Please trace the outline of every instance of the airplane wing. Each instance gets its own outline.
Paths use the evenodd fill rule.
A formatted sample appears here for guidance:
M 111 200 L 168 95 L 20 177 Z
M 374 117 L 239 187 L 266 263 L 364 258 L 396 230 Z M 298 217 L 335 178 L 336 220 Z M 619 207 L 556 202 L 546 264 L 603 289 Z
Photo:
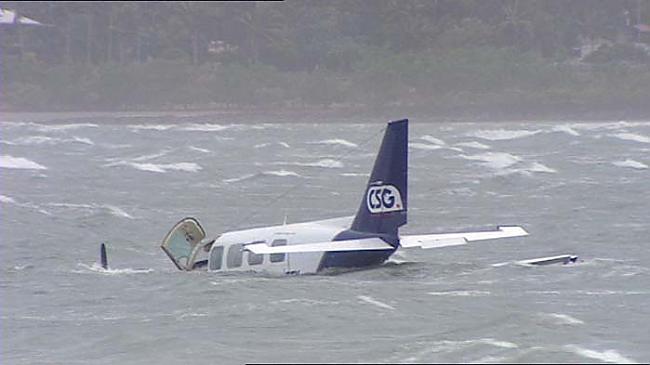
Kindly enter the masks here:
M 524 236 L 529 234 L 521 227 L 517 226 L 498 226 L 497 230 L 491 231 L 468 232 L 460 233 L 427 234 L 423 235 L 406 235 L 400 236 L 400 245 L 405 248 L 419 247 L 426 249 L 462 245 L 472 241 Z
M 252 252 L 256 254 L 298 253 L 315 252 L 347 251 L 370 250 L 392 250 L 395 248 L 379 238 L 367 238 L 365 239 L 324 242 L 290 245 L 272 247 L 264 243 L 252 244 L 245 245 L 244 249 Z

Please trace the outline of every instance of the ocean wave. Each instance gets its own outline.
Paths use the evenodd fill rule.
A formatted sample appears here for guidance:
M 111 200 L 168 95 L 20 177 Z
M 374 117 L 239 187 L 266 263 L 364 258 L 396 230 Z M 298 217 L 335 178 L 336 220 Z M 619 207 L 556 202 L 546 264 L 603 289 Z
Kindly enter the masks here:
M 443 146 L 447 144 L 442 140 L 434 137 L 430 135 L 425 135 L 420 137 L 420 139 L 421 139 L 434 144 Z
M 486 296 L 492 293 L 488 291 L 474 290 L 453 290 L 451 291 L 440 291 L 428 292 L 427 295 L 442 296 L 467 297 Z
M 203 124 L 189 124 L 177 127 L 179 130 L 186 131 L 195 131 L 210 132 L 221 131 L 229 128 L 233 126 L 227 125 L 205 123 Z
M 297 166 L 309 167 L 332 168 L 343 168 L 344 164 L 340 161 L 332 159 L 323 159 L 318 161 L 312 162 L 277 162 L 272 164 L 277 165 L 286 165 Z
M 619 134 L 614 134 L 610 135 L 610 136 L 624 140 L 633 141 L 643 143 L 650 143 L 650 137 L 632 133 L 617 133 Z
M 508 153 L 500 152 L 484 152 L 486 153 L 475 155 L 459 155 L 463 158 L 469 160 L 482 162 L 486 166 L 495 169 L 503 169 L 509 167 L 523 160 L 519 157 Z
M 600 351 L 588 349 L 576 345 L 570 344 L 564 346 L 564 350 L 565 349 L 573 353 L 586 358 L 597 360 L 610 363 L 636 363 L 635 361 L 620 354 L 618 351 L 610 349 L 611 350 Z
M 38 205 L 30 202 L 22 202 L 22 203 L 17 201 L 13 198 L 8 196 L 2 195 L 0 195 L 0 202 L 17 206 L 23 208 L 27 208 L 33 210 L 35 210 L 40 213 L 50 216 L 53 214 L 44 209 Z
M 8 155 L 2 155 L 0 158 L 0 168 L 19 169 L 47 170 L 47 167 L 46 167 L 28 159 L 20 157 L 15 157 Z
M 197 147 L 193 146 L 189 146 L 188 148 L 193 151 L 195 151 L 205 153 L 210 153 L 211 151 L 207 149 Z
M 541 130 L 509 130 L 500 129 L 496 130 L 480 130 L 468 133 L 467 135 L 471 137 L 476 137 L 480 138 L 494 141 L 503 140 L 508 140 L 521 138 L 531 136 L 537 134 L 541 132 Z
M 285 148 L 290 148 L 290 146 L 288 143 L 284 142 L 280 141 L 282 142 L 268 143 L 264 143 L 255 145 L 254 148 L 256 148 L 256 149 L 268 147 L 273 145 L 277 145 L 281 146 Z
M 362 301 L 376 306 L 384 309 L 395 310 L 395 308 L 387 304 L 377 300 L 369 296 L 362 295 L 360 295 L 356 297 Z
M 163 131 L 171 129 L 177 126 L 173 124 L 158 125 L 152 124 L 138 124 L 136 125 L 130 125 L 126 126 L 130 129 L 137 130 L 152 130 Z
M 343 173 L 339 175 L 341 176 L 350 177 L 370 177 L 370 174 L 368 173 Z
M 45 132 L 54 132 L 85 128 L 98 128 L 100 125 L 89 123 L 66 124 L 58 125 L 47 125 L 35 123 L 30 123 L 30 126 L 40 131 Z
M 103 210 L 114 216 L 124 218 L 131 219 L 135 219 L 135 218 L 119 207 L 107 204 L 97 204 L 93 203 L 89 204 L 65 203 L 57 203 L 55 202 L 46 204 L 47 206 L 56 208 L 77 209 L 86 210 L 94 212 L 98 210 Z
M 637 169 L 648 169 L 648 165 L 645 164 L 631 159 L 627 159 L 624 161 L 616 161 L 612 163 L 614 165 L 620 167 L 625 167 Z
M 196 163 L 190 162 L 183 162 L 164 164 L 144 163 L 129 161 L 119 161 L 117 162 L 110 163 L 104 166 L 110 167 L 119 166 L 129 166 L 141 171 L 161 173 L 166 173 L 170 171 L 197 172 L 202 170 L 202 167 Z
M 28 136 L 26 137 L 21 137 L 11 141 L 2 141 L 2 143 L 10 145 L 19 145 L 28 146 L 45 144 L 52 145 L 64 143 L 80 143 L 89 145 L 93 145 L 95 144 L 91 139 L 74 136 L 70 139 L 45 136 Z
M 466 147 L 470 148 L 486 150 L 491 148 L 490 146 L 476 141 L 473 141 L 469 142 L 465 142 L 457 143 L 456 146 Z
M 326 139 L 328 140 L 324 140 L 312 142 L 307 142 L 310 144 L 334 145 L 339 145 L 352 148 L 356 148 L 359 146 L 358 145 L 352 142 L 348 141 L 344 139 Z
M 574 136 L 580 136 L 580 133 L 578 132 L 570 126 L 568 125 L 557 125 L 552 128 L 551 131 L 556 132 L 560 132 L 568 134 Z
M 265 171 L 254 174 L 249 174 L 243 175 L 239 177 L 221 180 L 225 183 L 239 182 L 252 179 L 263 177 L 295 177 L 302 178 L 303 176 L 295 172 L 286 170 L 276 170 L 272 171 Z
M 76 265 L 84 270 L 73 270 L 74 273 L 97 273 L 109 275 L 137 274 L 143 274 L 150 273 L 154 271 L 152 268 L 143 268 L 135 269 L 131 268 L 115 269 L 110 268 L 106 269 L 102 268 L 100 264 L 96 263 L 89 265 L 83 263 L 79 263 Z
M 557 321 L 557 323 L 562 324 L 573 325 L 580 324 L 584 324 L 584 321 L 581 320 L 566 314 L 556 313 L 540 313 L 541 316 L 551 318 Z
M 436 150 L 443 149 L 443 147 L 439 145 L 431 144 L 420 143 L 414 142 L 410 142 L 412 143 L 408 143 L 408 147 L 413 149 L 426 150 Z

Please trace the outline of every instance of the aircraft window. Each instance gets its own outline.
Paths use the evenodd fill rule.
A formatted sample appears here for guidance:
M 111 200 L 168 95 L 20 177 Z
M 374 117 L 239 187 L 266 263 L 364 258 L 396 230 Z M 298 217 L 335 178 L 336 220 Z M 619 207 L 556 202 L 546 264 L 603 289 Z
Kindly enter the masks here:
M 258 265 L 263 263 L 264 254 L 253 254 L 255 253 L 249 251 L 248 254 L 248 264 L 251 265 Z
M 220 270 L 222 265 L 222 259 L 224 248 L 223 246 L 217 246 L 212 249 L 209 262 L 210 264 L 209 269 L 212 270 Z
M 280 253 L 276 254 L 270 254 L 270 261 L 274 263 L 279 262 L 281 262 L 285 260 L 285 253 Z M 287 244 L 287 240 L 285 239 L 277 239 L 273 241 L 272 242 L 271 246 L 273 247 L 280 246 L 286 246 Z
M 228 268 L 233 268 L 240 267 L 242 264 L 243 251 L 242 250 L 243 244 L 234 244 L 229 247 L 227 255 L 226 264 Z

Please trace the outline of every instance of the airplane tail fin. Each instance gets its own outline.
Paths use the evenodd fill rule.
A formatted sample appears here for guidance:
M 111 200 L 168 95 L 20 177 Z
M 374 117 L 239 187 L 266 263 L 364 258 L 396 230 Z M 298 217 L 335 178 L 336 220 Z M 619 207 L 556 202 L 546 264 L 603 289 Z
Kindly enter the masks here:
M 407 204 L 408 138 L 408 119 L 389 122 L 360 206 L 351 227 L 352 231 L 385 234 L 397 236 L 398 228 L 407 223 Z

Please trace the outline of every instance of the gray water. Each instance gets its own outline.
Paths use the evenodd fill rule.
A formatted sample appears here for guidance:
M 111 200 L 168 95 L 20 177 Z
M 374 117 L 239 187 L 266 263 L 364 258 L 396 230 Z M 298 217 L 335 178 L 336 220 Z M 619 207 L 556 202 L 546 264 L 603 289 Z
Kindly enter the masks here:
M 402 233 L 426 233 L 520 223 L 531 233 L 528 237 L 483 242 L 443 249 L 399 251 L 382 267 L 336 275 L 279 277 L 178 272 L 157 245 L 171 226 L 186 215 L 199 218 L 211 237 L 230 229 L 350 215 L 356 212 L 386 120 L 343 118 L 331 124 L 325 117 L 303 117 L 290 122 L 280 117 L 202 116 L 95 116 L 77 117 L 4 115 L 1 125 L 1 238 L 2 364 L 68 363 L 128 363 L 367 362 L 650 362 L 650 122 L 600 122 L 452 123 L 413 118 L 410 127 L 409 223 Z M 580 262 L 571 265 L 524 267 L 512 261 L 567 253 L 580 255 Z M 110 270 L 104 271 L 96 265 L 100 241 L 108 243 Z

